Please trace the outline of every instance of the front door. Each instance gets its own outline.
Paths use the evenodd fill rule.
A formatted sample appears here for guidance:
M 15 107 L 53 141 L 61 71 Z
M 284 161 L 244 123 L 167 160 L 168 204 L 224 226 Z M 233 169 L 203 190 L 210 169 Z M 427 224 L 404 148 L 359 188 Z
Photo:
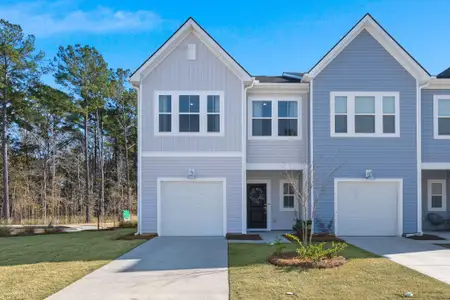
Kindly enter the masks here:
M 264 183 L 252 183 L 247 185 L 247 229 L 267 229 L 267 185 Z

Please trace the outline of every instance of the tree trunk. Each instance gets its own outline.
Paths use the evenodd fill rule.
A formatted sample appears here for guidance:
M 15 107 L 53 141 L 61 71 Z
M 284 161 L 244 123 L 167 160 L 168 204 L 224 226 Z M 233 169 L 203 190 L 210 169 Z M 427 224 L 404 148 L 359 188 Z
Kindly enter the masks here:
M 8 221 L 10 217 L 9 192 L 8 169 L 8 152 L 7 145 L 8 147 L 7 138 L 7 103 L 4 99 L 2 107 L 2 151 L 3 173 L 3 217 Z
M 47 225 L 47 208 L 46 210 L 47 204 L 47 155 L 44 156 L 43 171 L 43 181 L 42 208 L 42 217 L 45 225 L 46 223 Z
M 90 223 L 91 219 L 90 218 L 90 189 L 89 168 L 89 151 L 88 147 L 89 139 L 88 141 L 89 136 L 88 119 L 88 113 L 86 113 L 84 119 L 84 133 L 85 137 L 84 141 L 85 169 L 85 202 L 86 208 L 85 212 L 86 214 L 85 219 L 86 223 Z

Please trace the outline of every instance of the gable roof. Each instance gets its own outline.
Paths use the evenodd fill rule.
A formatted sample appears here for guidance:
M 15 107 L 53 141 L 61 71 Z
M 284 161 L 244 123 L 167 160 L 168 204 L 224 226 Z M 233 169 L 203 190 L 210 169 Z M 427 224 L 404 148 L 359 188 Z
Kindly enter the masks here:
M 448 68 L 442 72 L 437 75 L 436 78 L 450 78 L 450 67 Z
M 391 54 L 410 74 L 421 82 L 425 82 L 431 76 L 426 69 L 411 56 L 369 13 L 367 13 L 364 17 L 359 20 L 323 57 L 313 66 L 309 72 L 304 74 L 304 81 L 308 81 L 316 76 L 348 45 L 364 30 L 366 30 Z
M 173 44 L 182 41 L 188 34 L 192 32 L 217 56 L 242 80 L 247 81 L 251 81 L 252 77 L 222 46 L 190 16 L 154 53 L 132 73 L 129 79 L 132 84 L 140 81 L 141 77 L 149 73 L 156 65 L 160 63 L 163 59 L 158 59 L 162 56 L 167 56 L 172 51 L 171 46 Z

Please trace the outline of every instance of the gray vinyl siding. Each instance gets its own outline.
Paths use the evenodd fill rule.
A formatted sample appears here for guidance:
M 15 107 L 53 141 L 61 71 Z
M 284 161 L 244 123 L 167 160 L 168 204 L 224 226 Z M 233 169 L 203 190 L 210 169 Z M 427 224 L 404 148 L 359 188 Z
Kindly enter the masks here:
M 186 178 L 189 169 L 194 167 L 197 178 L 226 178 L 226 194 L 227 218 L 227 232 L 242 232 L 242 159 L 238 157 L 208 158 L 186 158 L 176 157 L 159 158 L 142 157 L 142 211 L 140 214 L 142 218 L 142 233 L 153 233 L 157 231 L 157 178 L 162 177 L 167 177 Z
M 433 95 L 450 95 L 450 90 L 422 90 L 421 114 L 422 134 L 422 162 L 450 162 L 450 139 L 434 139 L 433 116 Z
M 423 170 L 422 173 L 422 218 L 423 222 L 422 224 L 423 230 L 430 230 L 449 229 L 448 225 L 436 226 L 430 223 L 427 219 L 427 213 L 434 213 L 442 216 L 446 218 L 450 218 L 450 215 L 448 211 L 450 207 L 450 199 L 449 195 L 450 181 L 450 175 L 449 171 L 445 170 Z M 447 195 L 447 199 L 445 199 L 447 206 L 447 211 L 445 212 L 434 211 L 430 212 L 428 210 L 428 201 L 427 197 L 428 193 L 428 186 L 427 181 L 431 179 L 437 179 L 439 180 L 446 179 Z
M 314 163 L 316 171 L 316 190 L 323 189 L 319 196 L 316 218 L 322 222 L 327 223 L 334 218 L 334 178 L 364 178 L 366 169 L 371 169 L 375 178 L 403 178 L 403 233 L 417 232 L 417 187 L 416 118 L 416 81 L 365 29 L 313 80 L 313 129 Z M 400 93 L 400 137 L 394 138 L 380 138 L 330 137 L 330 95 L 331 91 L 392 91 Z M 332 173 L 335 168 L 339 169 Z
M 306 164 L 308 162 L 309 144 L 309 121 L 308 117 L 309 113 L 309 94 L 302 95 L 302 113 L 300 121 L 301 123 L 302 136 L 301 140 L 297 139 L 291 140 L 286 139 L 282 140 L 275 140 L 266 139 L 262 140 L 252 139 L 247 139 L 247 163 L 279 163 L 283 164 L 294 163 L 302 163 Z
M 200 151 L 241 151 L 242 124 L 241 126 L 243 85 L 238 77 L 191 32 L 144 80 L 142 90 L 142 151 L 175 151 L 179 152 Z M 154 111 L 155 91 L 224 91 L 225 115 L 221 114 L 224 119 L 224 136 L 211 137 L 203 136 L 199 137 L 191 136 L 154 136 Z M 196 44 L 197 54 L 196 60 L 186 60 L 186 50 L 189 44 Z

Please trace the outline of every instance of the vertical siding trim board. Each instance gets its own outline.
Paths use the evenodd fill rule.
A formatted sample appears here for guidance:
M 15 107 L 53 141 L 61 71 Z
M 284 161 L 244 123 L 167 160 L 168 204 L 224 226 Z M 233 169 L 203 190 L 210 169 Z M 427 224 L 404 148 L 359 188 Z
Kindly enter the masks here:
M 422 233 L 422 172 L 422 128 L 421 124 L 422 120 L 421 107 L 422 100 L 421 102 L 422 95 L 421 90 L 427 84 L 421 85 L 417 79 L 416 82 L 417 87 L 416 96 L 416 138 L 417 160 L 417 231 L 419 234 Z
M 385 179 L 380 178 L 368 180 L 369 179 L 353 178 L 335 178 L 334 181 L 334 233 L 338 236 L 338 225 L 337 221 L 338 217 L 338 187 L 339 183 L 344 182 L 392 182 L 398 183 L 398 216 L 397 225 L 398 235 L 401 236 L 403 232 L 403 179 L 400 178 L 396 179 L 389 178 Z
M 222 205 L 223 212 L 223 236 L 227 235 L 227 221 L 226 188 L 227 190 L 226 178 L 198 178 L 192 179 L 180 177 L 173 177 L 175 178 L 167 177 L 158 177 L 157 180 L 157 234 L 161 236 L 161 183 L 164 182 L 221 182 L 222 184 L 223 200 L 222 198 L 223 206 Z
M 266 213 L 267 211 L 266 217 L 266 221 L 267 223 L 266 228 L 254 229 L 247 229 L 247 231 L 271 231 L 272 226 L 272 219 L 271 206 L 272 202 L 271 195 L 271 180 L 269 179 L 252 179 L 247 181 L 244 188 L 246 192 L 247 190 L 247 184 L 266 184 Z M 246 228 L 247 227 L 247 223 L 245 223 Z M 247 203 L 245 203 L 245 206 L 247 206 Z
M 242 142 L 241 140 L 242 154 L 242 205 L 242 234 L 247 234 L 247 207 L 246 203 L 247 199 L 247 191 L 246 187 L 247 177 L 247 125 L 246 127 L 247 121 L 247 91 L 254 87 L 255 81 L 256 80 L 252 80 L 252 84 L 245 88 L 243 83 L 241 87 L 242 89 L 242 103 L 241 124 L 242 130 L 241 134 Z
M 137 210 L 138 226 L 137 233 L 140 234 L 142 233 L 142 175 L 142 156 L 141 158 L 142 150 L 142 80 L 139 85 L 138 96 L 138 117 L 137 115 L 138 121 L 138 133 L 137 131 L 138 139 L 138 153 L 137 162 L 138 166 L 137 171 L 137 182 L 138 186 L 137 197 Z
M 307 186 L 311 186 L 311 190 L 309 191 L 310 199 L 310 209 L 311 229 L 312 233 L 314 233 L 314 218 L 315 218 L 313 205 L 314 207 L 314 180 L 313 182 L 314 174 L 314 154 L 313 149 L 314 149 L 313 126 L 313 113 L 314 91 L 314 79 L 311 79 L 310 84 L 310 110 L 309 115 L 310 121 L 309 119 L 310 132 L 309 136 L 310 140 L 309 163 L 308 174 L 306 177 L 312 182 Z

